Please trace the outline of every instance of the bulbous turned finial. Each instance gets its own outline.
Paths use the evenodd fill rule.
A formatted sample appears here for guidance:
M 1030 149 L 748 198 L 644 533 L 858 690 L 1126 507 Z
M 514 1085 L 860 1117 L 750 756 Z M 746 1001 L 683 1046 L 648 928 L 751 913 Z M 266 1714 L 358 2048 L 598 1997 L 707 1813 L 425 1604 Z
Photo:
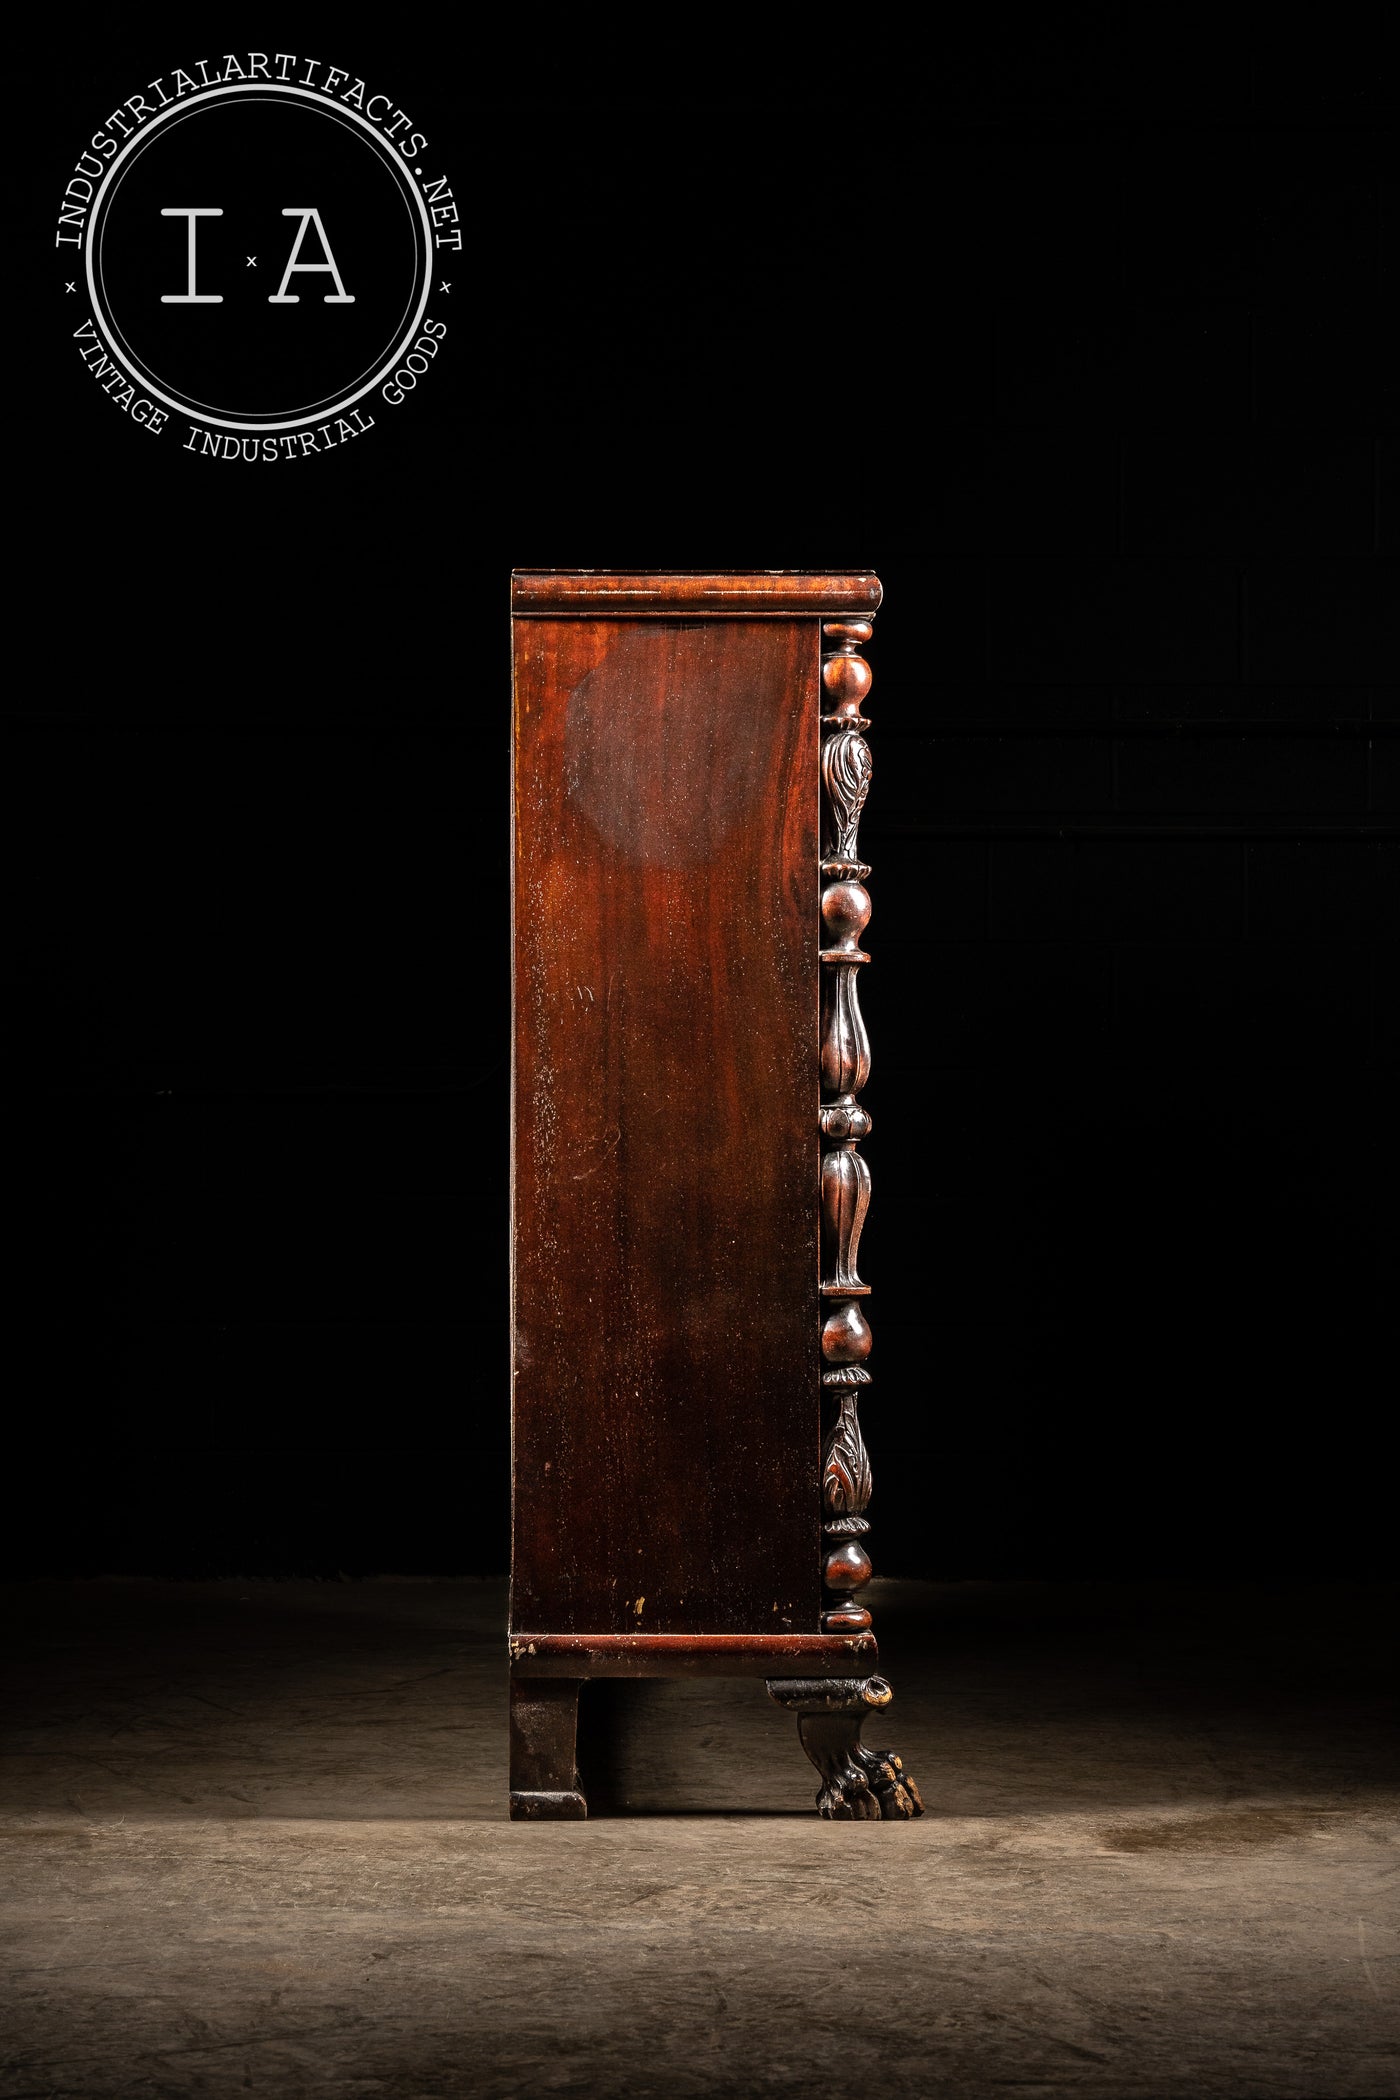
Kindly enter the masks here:
M 836 1603 L 822 1615 L 822 1630 L 833 1632 L 862 1630 L 871 1624 L 870 1612 L 857 1603 L 853 1594 L 871 1579 L 873 1569 L 869 1556 L 856 1538 L 847 1538 L 827 1554 L 823 1570 L 823 1578 L 827 1588 L 835 1594 Z
M 822 893 L 820 909 L 832 945 L 822 952 L 822 960 L 849 959 L 863 961 L 868 959 L 859 945 L 859 937 L 872 916 L 872 899 L 863 884 L 854 879 L 829 884 Z
M 870 1355 L 873 1344 L 873 1335 L 859 1302 L 853 1299 L 832 1304 L 822 1325 L 821 1344 L 823 1358 L 830 1365 L 861 1364 Z
M 837 645 L 824 657 L 821 674 L 823 685 L 831 710 L 823 719 L 828 726 L 862 727 L 861 703 L 870 691 L 873 675 L 870 666 L 857 654 L 858 646 L 870 640 L 874 629 L 868 620 L 849 620 L 823 623 L 823 632 Z

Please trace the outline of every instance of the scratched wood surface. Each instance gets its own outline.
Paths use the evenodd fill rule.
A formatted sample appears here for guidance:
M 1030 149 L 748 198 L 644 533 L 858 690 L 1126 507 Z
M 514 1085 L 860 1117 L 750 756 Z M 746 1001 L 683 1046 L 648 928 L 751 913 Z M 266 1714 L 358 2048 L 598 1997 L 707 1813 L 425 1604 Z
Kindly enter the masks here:
M 818 1325 L 818 619 L 625 620 L 521 618 L 515 626 L 514 1557 L 512 1625 L 532 1632 L 815 1632 L 820 1612 L 819 1401 L 813 1351 Z

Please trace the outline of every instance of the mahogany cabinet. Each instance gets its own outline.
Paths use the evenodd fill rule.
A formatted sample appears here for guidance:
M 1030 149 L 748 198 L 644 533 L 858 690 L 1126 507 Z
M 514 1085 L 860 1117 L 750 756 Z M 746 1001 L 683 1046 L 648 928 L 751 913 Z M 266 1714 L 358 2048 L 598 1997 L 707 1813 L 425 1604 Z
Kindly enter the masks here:
M 856 834 L 872 767 L 862 706 L 872 678 L 862 654 L 882 592 L 873 574 L 516 572 L 514 576 L 513 1137 L 513 1540 L 510 1639 L 511 1815 L 584 1817 L 586 1777 L 576 1770 L 578 1691 L 592 1677 L 714 1673 L 766 1678 L 770 1695 L 796 1714 L 826 1817 L 918 1814 L 918 1792 L 896 1756 L 861 1746 L 861 1721 L 890 1702 L 861 1590 L 871 1571 L 864 1545 L 871 1477 L 858 1417 L 872 1341 L 857 1258 L 870 1181 L 860 1145 L 871 1125 L 859 1099 L 870 1065 L 857 988 L 870 902 Z

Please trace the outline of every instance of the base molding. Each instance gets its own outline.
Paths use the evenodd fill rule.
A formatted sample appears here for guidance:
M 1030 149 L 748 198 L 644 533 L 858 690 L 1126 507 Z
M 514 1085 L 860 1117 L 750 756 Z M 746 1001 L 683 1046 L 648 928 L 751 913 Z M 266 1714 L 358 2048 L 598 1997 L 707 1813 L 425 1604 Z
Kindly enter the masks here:
M 510 1638 L 510 1816 L 512 1820 L 585 1820 L 589 1813 L 577 1762 L 579 1697 L 585 1684 L 598 1679 L 695 1676 L 762 1677 L 773 1701 L 795 1715 L 801 1744 L 819 1776 L 818 1812 L 831 1820 L 904 1820 L 924 1812 L 917 1787 L 894 1751 L 868 1751 L 859 1740 L 864 1719 L 887 1708 L 893 1696 L 887 1681 L 870 1670 L 878 1654 L 873 1635 L 866 1631 L 850 1634 L 718 1635 L 512 1634 Z
M 733 1677 L 844 1676 L 873 1669 L 878 1660 L 878 1644 L 869 1632 L 777 1634 L 650 1634 L 513 1632 L 508 1638 L 512 1678 L 576 1678 L 713 1675 Z

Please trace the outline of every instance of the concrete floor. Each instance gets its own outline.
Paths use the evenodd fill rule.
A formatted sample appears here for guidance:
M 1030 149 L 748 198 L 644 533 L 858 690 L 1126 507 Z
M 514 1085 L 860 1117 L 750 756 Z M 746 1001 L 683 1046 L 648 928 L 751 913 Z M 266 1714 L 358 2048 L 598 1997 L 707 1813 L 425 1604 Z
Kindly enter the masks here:
M 479 1583 L 26 1585 L 6 1593 L 12 1693 L 0 1805 L 6 1859 L 0 2091 L 12 2100 L 104 2095 L 410 2096 L 552 2094 L 958 2095 L 1364 2096 L 1397 2094 L 1394 1715 L 1381 1700 L 1390 1600 L 1375 1592 L 876 1584 L 872 1600 L 897 1704 L 868 1739 L 902 1751 L 931 1810 L 914 1825 L 821 1825 L 793 1725 L 750 1683 L 610 1687 L 591 1719 L 595 1794 L 633 1811 L 570 1826 L 506 1822 L 502 1585 Z

